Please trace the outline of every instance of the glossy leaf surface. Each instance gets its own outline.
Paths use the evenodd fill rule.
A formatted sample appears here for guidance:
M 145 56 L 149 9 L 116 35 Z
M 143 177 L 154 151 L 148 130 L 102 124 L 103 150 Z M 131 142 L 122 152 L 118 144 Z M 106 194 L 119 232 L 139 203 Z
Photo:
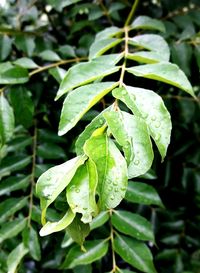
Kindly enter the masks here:
M 85 250 L 86 248 L 86 252 L 81 251 L 80 247 L 79 246 L 75 246 L 72 248 L 70 250 L 62 266 L 62 268 L 73 268 L 78 265 L 82 265 L 89 264 L 101 258 L 107 253 L 108 249 L 108 242 L 107 242 L 104 240 L 95 240 L 91 241 L 87 241 L 84 245 Z
M 88 157 L 93 160 L 97 167 L 98 179 L 98 186 L 97 191 L 99 195 L 99 201 L 98 201 L 100 209 L 101 210 L 108 208 L 113 208 L 117 206 L 121 201 L 124 198 L 127 185 L 127 168 L 126 163 L 124 158 L 120 152 L 115 145 L 114 142 L 105 135 L 102 135 L 90 138 L 84 145 L 84 150 Z
M 179 69 L 177 65 L 171 63 L 165 62 L 161 62 L 163 63 L 150 64 L 146 65 L 142 65 L 129 68 L 125 69 L 130 73 L 136 76 L 160 81 L 177 87 L 185 91 L 194 97 L 194 93 L 192 87 L 190 83 L 185 75 L 182 70 Z
M 77 157 L 72 159 L 60 165 L 50 168 L 49 170 L 42 174 L 38 180 L 36 187 L 36 191 L 39 198 L 40 198 L 42 211 L 42 222 L 44 225 L 45 221 L 46 209 L 57 197 L 66 187 L 70 182 L 74 175 L 78 167 L 83 164 L 86 158 L 84 157 L 79 156 Z
M 68 132 L 71 128 L 73 128 L 86 112 L 115 87 L 116 87 L 116 83 L 114 82 L 106 82 L 104 83 L 96 83 L 83 86 L 76 89 L 69 94 L 66 98 L 64 102 L 63 107 L 61 112 L 61 116 L 59 126 L 59 135 L 63 135 Z
M 152 17 L 144 16 L 138 16 L 133 22 L 131 25 L 131 28 L 136 29 L 148 29 L 157 30 L 163 32 L 165 32 L 165 27 L 163 23 L 159 20 L 151 18 Z
M 141 118 L 145 122 L 149 129 L 149 131 L 156 144 L 163 159 L 165 157 L 170 140 L 171 132 L 172 125 L 170 116 L 163 102 L 161 97 L 154 92 L 150 90 L 128 86 L 126 86 L 126 89 L 115 89 L 112 94 L 117 98 L 123 101 L 131 110 L 133 114 Z
M 114 241 L 114 246 L 115 250 L 121 257 L 121 258 L 134 267 L 139 270 L 146 273 L 156 273 L 156 271 L 154 267 L 152 259 L 153 259 L 150 251 L 147 246 L 143 243 L 131 238 L 124 236 L 120 236 L 118 234 Z

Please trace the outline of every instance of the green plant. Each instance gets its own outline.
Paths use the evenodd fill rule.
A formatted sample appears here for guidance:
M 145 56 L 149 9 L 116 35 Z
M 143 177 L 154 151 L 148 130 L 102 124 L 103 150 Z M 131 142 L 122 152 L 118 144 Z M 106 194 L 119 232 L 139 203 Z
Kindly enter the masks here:
M 88 60 L 83 56 L 77 57 L 71 46 L 62 46 L 58 51 L 70 55 L 72 59 L 61 60 L 58 54 L 53 51 L 54 44 L 44 50 L 45 42 L 39 37 L 40 43 L 36 43 L 35 53 L 45 60 L 56 62 L 40 68 L 32 59 L 24 58 L 1 64 L 1 84 L 7 85 L 1 89 L 0 116 L 1 154 L 2 160 L 0 176 L 3 177 L 20 170 L 26 170 L 2 181 L 0 189 L 1 194 L 18 190 L 25 190 L 31 180 L 29 196 L 5 198 L 1 204 L 1 222 L 28 206 L 27 218 L 24 213 L 19 213 L 17 218 L 2 225 L 0 241 L 7 241 L 0 258 L 2 260 L 11 249 L 7 262 L 9 272 L 15 272 L 17 265 L 27 253 L 36 261 L 40 260 L 40 248 L 36 229 L 40 215 L 39 207 L 33 203 L 35 184 L 35 178 L 39 177 L 36 187 L 36 193 L 40 200 L 43 227 L 40 232 L 41 237 L 58 231 L 67 230 L 61 247 L 69 248 L 66 258 L 59 269 L 92 272 L 91 263 L 97 261 L 93 268 L 98 268 L 99 272 L 107 270 L 111 272 L 130 272 L 128 265 L 143 272 L 156 272 L 152 259 L 152 255 L 145 242 L 149 242 L 150 247 L 156 243 L 151 224 L 136 209 L 134 214 L 131 207 L 125 204 L 116 208 L 123 199 L 140 207 L 143 204 L 163 207 L 161 200 L 152 186 L 142 182 L 128 181 L 128 179 L 154 177 L 152 166 L 154 158 L 153 144 L 157 147 L 163 161 L 170 141 L 171 127 L 171 119 L 161 97 L 145 87 L 151 85 L 151 81 L 142 82 L 140 78 L 160 81 L 182 89 L 194 97 L 192 88 L 184 73 L 176 65 L 169 62 L 170 53 L 167 43 L 157 32 L 165 32 L 165 27 L 162 22 L 147 16 L 139 16 L 132 20 L 139 1 L 135 1 L 123 27 L 111 26 L 97 33 L 94 41 L 90 47 Z M 54 91 L 44 109 L 40 101 L 45 83 L 27 87 L 28 79 L 48 69 L 61 85 L 56 95 L 56 100 L 69 92 L 63 103 L 59 125 L 59 135 L 62 136 L 75 127 L 80 120 L 85 117 L 91 121 L 84 130 L 77 130 L 72 136 L 77 138 L 68 155 L 70 159 L 63 164 L 66 154 L 64 147 L 67 139 L 63 139 L 46 129 L 49 121 L 46 115 L 48 104 L 54 105 L 53 101 Z M 18 37 L 20 30 L 15 30 L 15 46 L 32 57 L 30 49 L 33 44 L 32 31 L 22 38 L 26 41 L 20 44 Z M 57 264 L 47 263 L 46 267 L 58 268 L 65 252 L 57 252 Z M 108 259 L 111 255 L 112 261 L 106 269 L 98 262 L 101 258 Z M 58 66 L 72 62 L 81 62 L 74 65 L 66 72 Z M 24 127 L 17 127 L 16 138 L 12 139 L 14 128 L 13 106 L 16 122 Z M 18 238 L 14 241 L 9 239 L 21 233 L 23 237 L 22 241 Z M 4 47 L 2 59 L 7 57 L 9 48 Z M 50 120 L 59 119 L 57 112 L 59 105 Z M 2 44 L 13 43 L 6 35 Z M 99 101 L 103 104 L 103 111 L 100 110 Z M 76 152 L 76 157 L 71 160 L 73 152 Z M 59 5 L 55 4 L 56 9 L 63 9 Z M 88 111 L 94 106 L 96 111 Z M 31 164 L 31 172 L 26 169 Z M 60 165 L 54 166 L 57 159 Z M 30 145 L 33 151 L 30 157 Z M 27 69 L 35 69 L 28 73 Z M 50 248 L 50 240 L 46 243 Z M 16 252 L 20 254 L 16 260 Z M 43 129 L 41 123 L 46 123 Z M 37 157 L 43 160 L 37 162 Z M 14 85 L 8 88 L 7 84 Z M 84 265 L 81 270 L 79 265 Z M 30 92 L 34 100 L 34 104 Z

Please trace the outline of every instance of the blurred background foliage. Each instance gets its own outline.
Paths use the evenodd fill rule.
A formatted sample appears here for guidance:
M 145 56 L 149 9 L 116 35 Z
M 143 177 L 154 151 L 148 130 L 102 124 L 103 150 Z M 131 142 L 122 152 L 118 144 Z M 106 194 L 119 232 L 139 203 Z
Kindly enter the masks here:
M 55 235 L 39 238 L 37 234 L 41 226 L 39 202 L 34 192 L 36 179 L 50 167 L 65 161 L 73 156 L 75 139 L 89 121 L 101 111 L 109 101 L 103 101 L 95 109 L 91 110 L 77 126 L 64 137 L 58 137 L 57 132 L 61 103 L 53 101 L 62 76 L 72 63 L 88 56 L 88 49 L 98 31 L 112 25 L 123 26 L 133 2 L 128 0 L 97 0 L 91 1 L 71 0 L 31 0 L 9 0 L 0 2 L 0 52 L 1 70 L 8 61 L 23 71 L 29 71 L 29 80 L 22 81 L 23 85 L 2 86 L 0 92 L 5 94 L 14 110 L 15 122 L 15 130 L 14 135 L 8 143 L 0 149 L 0 273 L 8 272 L 6 262 L 8 254 L 23 241 L 27 244 L 29 251 L 20 265 L 18 272 L 57 272 L 66 255 L 71 242 L 61 231 Z M 158 191 L 164 204 L 165 209 L 142 205 L 138 206 L 126 201 L 121 202 L 120 208 L 136 211 L 150 219 L 155 232 L 157 245 L 151 246 L 155 259 L 155 265 L 159 273 L 200 273 L 200 124 L 199 101 L 184 94 L 176 88 L 142 79 L 141 84 L 150 87 L 162 96 L 172 116 L 173 128 L 171 142 L 165 162 L 160 164 L 160 157 L 156 156 L 152 170 L 135 181 L 143 181 L 155 187 Z M 147 15 L 162 20 L 167 28 L 163 36 L 170 45 L 172 62 L 177 63 L 188 77 L 198 98 L 200 93 L 200 0 L 154 0 L 144 1 L 139 4 L 136 15 Z M 72 270 L 61 270 L 61 272 L 105 272 L 110 270 L 110 253 L 100 261 L 92 265 L 77 267 Z M 64 195 L 60 197 L 48 212 L 48 219 L 53 220 L 58 219 L 59 213 L 65 209 Z M 90 235 L 90 239 L 97 239 L 108 232 L 106 224 L 93 231 Z M 10 219 L 11 226 L 5 230 L 5 224 Z M 24 219 L 28 221 L 30 229 L 25 228 Z M 14 256 L 20 260 L 19 253 Z M 128 269 L 128 265 L 122 265 Z

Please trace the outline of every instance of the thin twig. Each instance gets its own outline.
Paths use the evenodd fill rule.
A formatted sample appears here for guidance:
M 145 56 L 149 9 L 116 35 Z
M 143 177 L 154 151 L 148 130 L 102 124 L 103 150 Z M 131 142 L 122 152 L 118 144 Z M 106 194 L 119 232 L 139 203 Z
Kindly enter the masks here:
M 99 0 L 100 7 L 102 8 L 104 14 L 107 18 L 110 24 L 113 25 L 113 22 L 110 16 L 109 12 L 106 7 L 103 3 L 102 0 Z
M 32 151 L 33 151 L 32 156 L 32 161 L 31 178 L 31 184 L 30 197 L 29 206 L 28 223 L 29 228 L 31 225 L 31 221 L 33 205 L 33 196 L 35 184 L 35 172 L 36 158 L 37 142 L 37 127 L 36 122 L 35 122 L 33 138 L 33 142 Z
M 125 22 L 124 26 L 128 26 L 130 23 L 134 15 L 140 0 L 135 0 L 135 1 L 129 14 Z

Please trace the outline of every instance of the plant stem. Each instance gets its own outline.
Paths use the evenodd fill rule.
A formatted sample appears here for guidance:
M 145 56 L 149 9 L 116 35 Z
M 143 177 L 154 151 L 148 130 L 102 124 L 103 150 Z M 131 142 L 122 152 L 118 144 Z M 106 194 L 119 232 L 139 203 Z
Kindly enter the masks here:
M 67 60 L 62 60 L 58 62 L 47 65 L 43 67 L 41 67 L 37 69 L 36 69 L 29 73 L 29 77 L 30 77 L 38 73 L 42 72 L 51 68 L 52 68 L 62 65 L 69 63 L 75 62 L 79 62 L 85 60 L 87 60 L 87 57 L 83 57 L 79 58 L 75 58 Z
M 129 14 L 127 18 L 124 26 L 128 26 L 130 23 L 130 22 L 132 19 L 134 15 L 140 0 L 135 0 L 135 1 Z
M 33 152 L 32 157 L 32 161 L 31 178 L 31 184 L 30 197 L 29 206 L 28 223 L 29 228 L 31 225 L 31 220 L 33 205 L 33 196 L 35 184 L 35 173 L 36 157 L 37 141 L 37 127 L 36 122 L 35 122 L 33 138 L 33 144 L 32 148 Z
M 128 33 L 129 29 L 126 25 L 124 28 L 125 38 L 125 42 L 124 57 L 124 62 L 122 66 L 121 71 L 119 82 L 119 86 L 122 87 L 123 85 L 124 78 L 126 66 L 126 60 L 128 53 L 128 38 L 129 40 Z

